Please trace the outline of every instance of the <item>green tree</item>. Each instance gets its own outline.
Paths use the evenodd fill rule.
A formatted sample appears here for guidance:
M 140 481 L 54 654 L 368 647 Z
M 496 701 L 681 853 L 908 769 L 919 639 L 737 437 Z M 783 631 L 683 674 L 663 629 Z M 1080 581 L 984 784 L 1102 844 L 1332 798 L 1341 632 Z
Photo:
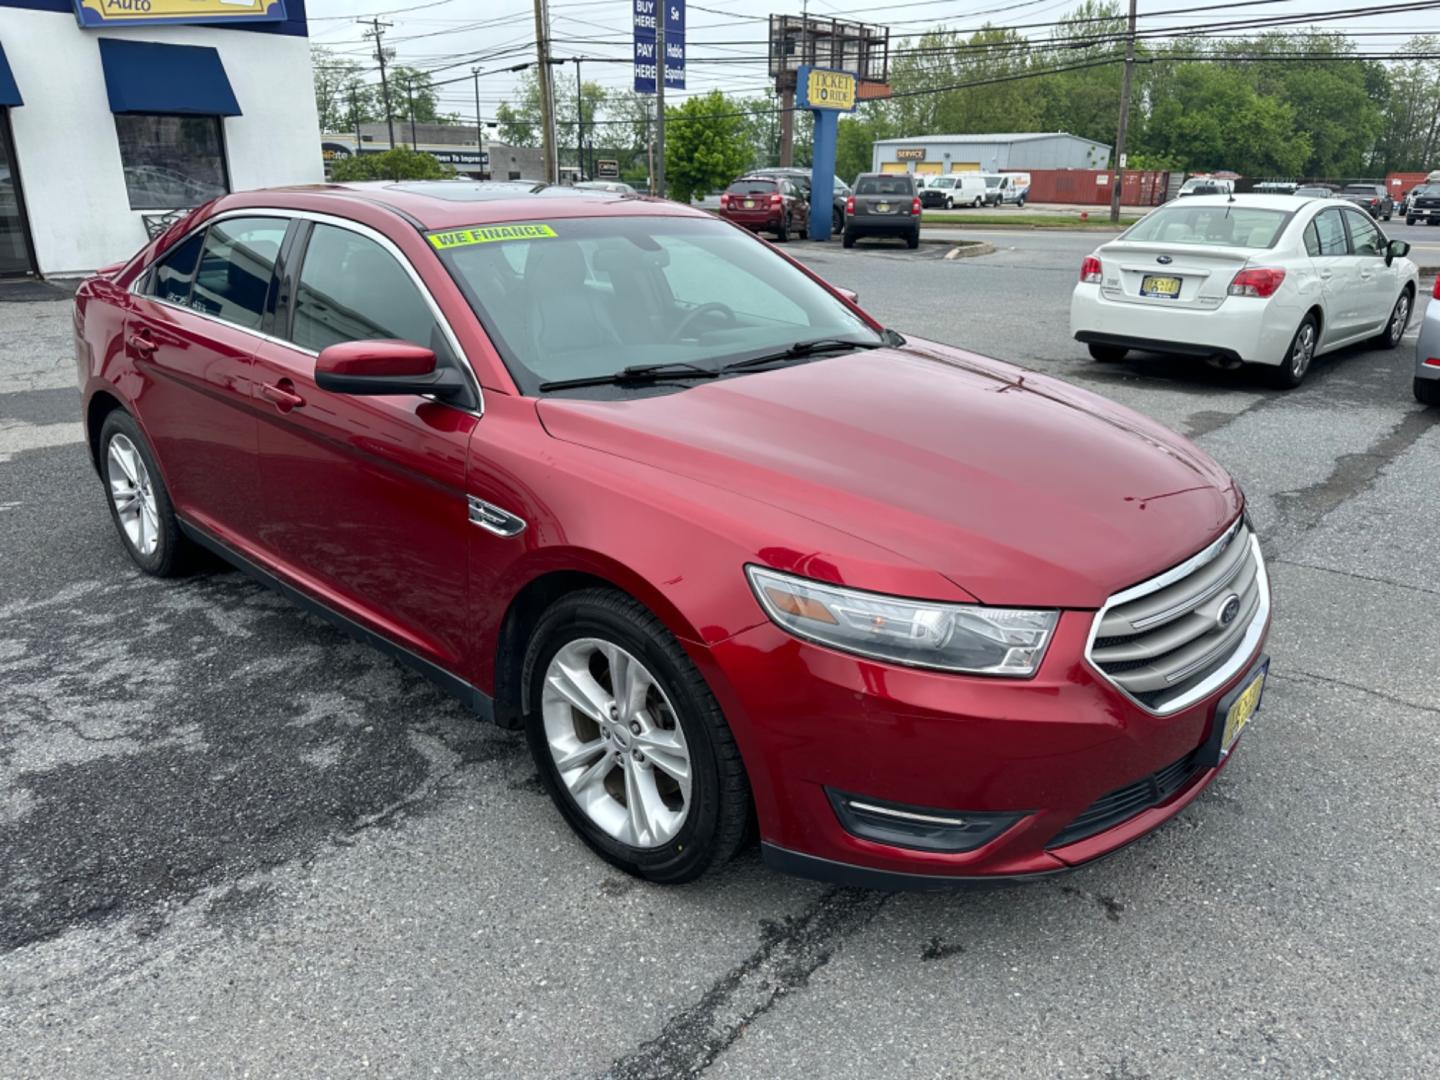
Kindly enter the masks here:
M 876 140 L 890 137 L 895 133 L 881 110 L 874 106 L 861 106 L 853 118 L 842 117 L 838 125 L 836 174 L 848 183 L 852 183 L 859 173 L 870 171 L 873 163 L 873 145 Z
M 705 95 L 688 98 L 680 106 L 667 108 L 665 162 L 671 198 L 687 203 L 693 195 L 708 192 L 724 185 L 749 167 L 752 150 L 745 137 L 745 119 L 738 115 L 737 103 L 717 90 Z
M 338 160 L 331 167 L 332 179 L 341 182 L 384 180 L 415 180 L 446 179 L 455 175 L 453 169 L 440 163 L 430 154 L 403 147 L 397 147 L 379 154 L 366 154 Z
M 397 127 L 397 139 L 401 137 L 399 127 L 410 122 L 412 105 L 414 111 L 413 118 L 418 123 L 433 123 L 450 124 L 458 122 L 458 117 L 453 114 L 443 114 L 438 113 L 437 96 L 430 74 L 415 68 L 401 66 L 389 69 L 387 81 L 391 115 Z
M 373 88 L 364 83 L 362 66 L 352 59 L 339 57 L 321 46 L 312 46 L 311 54 L 315 96 L 321 132 L 352 131 L 358 123 L 371 121 L 377 118 L 377 96 Z
M 501 103 L 498 107 L 496 113 L 499 141 L 512 146 L 534 147 L 540 144 L 538 119 L 533 122 L 529 118 L 506 103 Z

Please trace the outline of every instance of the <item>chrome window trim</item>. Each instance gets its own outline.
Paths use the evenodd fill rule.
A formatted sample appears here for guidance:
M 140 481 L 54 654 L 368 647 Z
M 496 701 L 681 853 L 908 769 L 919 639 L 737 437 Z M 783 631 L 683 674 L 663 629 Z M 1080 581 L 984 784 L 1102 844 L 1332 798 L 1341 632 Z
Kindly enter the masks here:
M 477 406 L 471 411 L 478 416 L 484 415 L 484 391 L 451 326 L 428 288 L 404 253 L 385 235 L 372 227 L 351 219 L 309 210 L 274 207 L 247 207 L 227 210 L 204 219 L 178 239 L 173 246 L 177 246 L 214 223 L 234 218 L 255 217 L 279 217 L 329 225 L 350 231 L 375 241 L 395 259 L 410 278 L 429 308 L 476 396 Z M 139 286 L 151 276 L 154 263 L 132 281 L 128 290 L 132 294 L 162 305 L 200 317 L 267 342 L 283 346 L 312 357 L 318 357 L 318 353 L 287 340 L 239 325 L 139 291 Z
M 1255 561 L 1259 601 L 1255 612 L 1240 641 L 1231 654 L 1230 660 L 1193 687 L 1156 709 L 1144 704 L 1107 675 L 1094 660 L 1092 651 L 1105 615 L 1114 608 L 1164 588 L 1191 574 L 1223 553 L 1244 523 L 1243 514 L 1221 537 L 1191 558 L 1154 578 L 1112 595 L 1093 617 L 1084 652 L 1086 662 L 1092 671 L 1127 699 L 1150 715 L 1165 717 L 1180 712 L 1213 693 L 1247 666 L 1260 643 L 1270 614 L 1271 601 L 1268 577 L 1258 537 L 1252 531 L 1249 538 L 1251 556 Z

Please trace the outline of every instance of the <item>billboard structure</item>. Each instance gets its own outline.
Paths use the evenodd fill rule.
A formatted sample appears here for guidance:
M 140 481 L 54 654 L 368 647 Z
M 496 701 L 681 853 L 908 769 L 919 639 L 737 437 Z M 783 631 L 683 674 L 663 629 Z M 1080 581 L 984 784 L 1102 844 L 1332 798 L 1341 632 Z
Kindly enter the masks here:
M 861 102 L 889 97 L 888 71 L 890 30 L 886 27 L 814 15 L 773 15 L 769 16 L 769 70 L 782 104 L 780 164 L 787 167 L 793 163 L 793 119 L 798 78 L 802 68 L 847 72 L 857 76 L 856 100 Z

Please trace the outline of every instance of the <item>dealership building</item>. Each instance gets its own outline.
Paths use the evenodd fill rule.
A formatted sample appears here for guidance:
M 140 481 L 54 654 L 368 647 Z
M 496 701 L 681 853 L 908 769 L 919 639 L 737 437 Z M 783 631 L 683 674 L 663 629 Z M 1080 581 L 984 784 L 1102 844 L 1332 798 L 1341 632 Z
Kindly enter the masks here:
M 1102 170 L 1109 167 L 1111 149 L 1108 145 L 1062 132 L 1052 133 L 1006 133 L 935 135 L 878 140 L 874 143 L 872 169 L 878 172 L 906 172 L 923 175 L 957 172 L 996 172 L 1020 170 L 1075 169 Z
M 226 191 L 323 180 L 304 0 L 150 0 L 122 5 L 118 0 L 0 0 L 0 276 L 79 274 L 130 256 L 166 218 Z

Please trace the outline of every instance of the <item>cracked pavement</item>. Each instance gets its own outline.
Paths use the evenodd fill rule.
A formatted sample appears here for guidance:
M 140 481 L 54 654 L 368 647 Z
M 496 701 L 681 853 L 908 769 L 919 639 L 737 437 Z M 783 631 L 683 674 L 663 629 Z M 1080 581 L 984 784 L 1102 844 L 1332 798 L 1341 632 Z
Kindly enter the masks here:
M 1062 375 L 1149 414 L 1198 440 L 1244 484 L 1271 565 L 1276 611 L 1265 705 L 1226 772 L 1170 825 L 1103 862 L 1055 880 L 938 894 L 885 894 L 830 888 L 765 871 L 753 849 L 700 885 L 663 889 L 622 877 L 575 841 L 541 791 L 521 737 L 482 726 L 419 678 L 223 566 L 175 583 L 143 579 L 121 552 L 80 439 L 66 302 L 0 303 L 0 769 L 0 1076 L 12 1078 L 183 1076 L 704 1077 L 1430 1077 L 1440 1072 L 1433 1018 L 1440 977 L 1440 514 L 1440 410 L 1420 410 L 1408 392 L 1414 332 L 1396 353 L 1355 349 L 1320 359 L 1303 389 L 1281 395 L 1250 377 L 1157 358 L 1096 365 L 1066 335 L 1069 287 L 1094 237 L 992 233 L 995 256 L 949 262 L 881 249 L 794 248 L 888 324 Z

